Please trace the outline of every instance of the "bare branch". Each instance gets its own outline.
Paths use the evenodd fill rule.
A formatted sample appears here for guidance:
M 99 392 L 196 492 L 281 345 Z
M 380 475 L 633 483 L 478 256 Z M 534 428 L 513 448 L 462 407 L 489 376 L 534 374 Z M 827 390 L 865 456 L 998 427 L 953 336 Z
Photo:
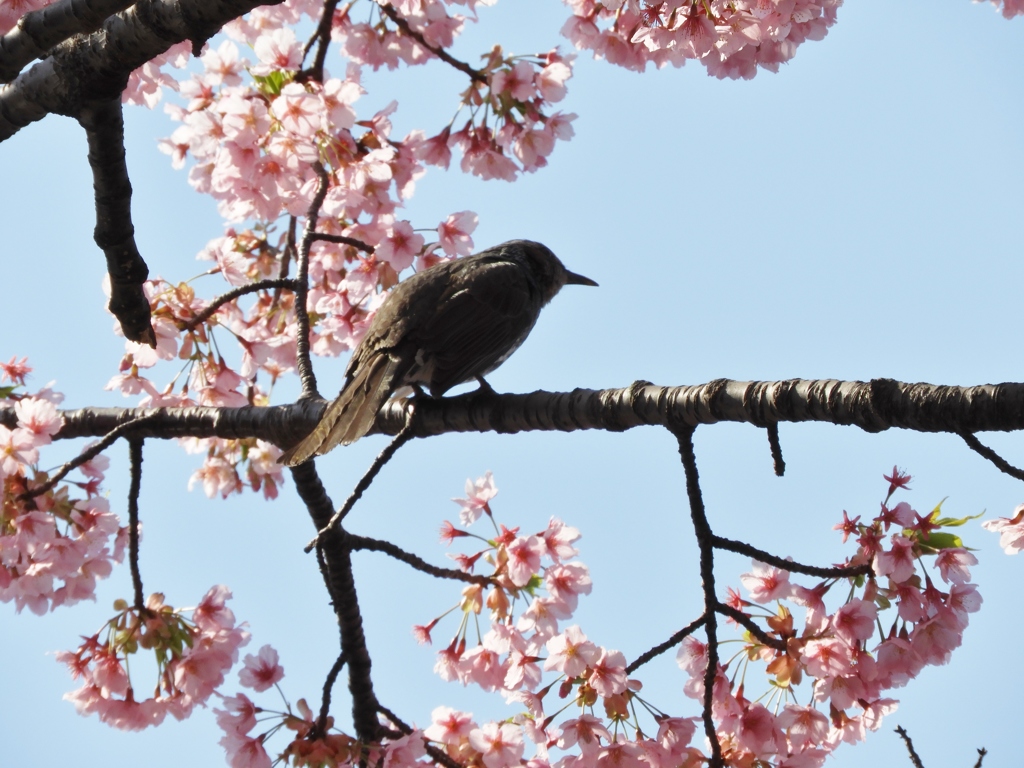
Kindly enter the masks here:
M 775 474 L 780 477 L 784 476 L 785 468 L 785 462 L 783 458 L 782 453 L 777 422 L 771 422 L 766 427 Z
M 111 292 L 108 309 L 119 320 L 125 338 L 156 348 L 156 337 L 151 325 L 149 302 L 143 290 L 143 283 L 148 277 L 148 268 L 137 248 L 131 214 L 132 189 L 125 160 L 123 115 L 120 97 L 84 104 L 79 113 L 79 121 L 87 133 L 89 149 L 88 157 L 92 169 L 96 211 L 95 240 L 106 256 Z
M 307 554 L 319 544 L 324 535 L 341 522 L 362 495 L 385 464 L 390 460 L 394 453 L 413 437 L 413 427 L 414 419 L 410 419 L 409 423 L 405 429 L 397 435 L 393 441 L 378 455 L 371 466 L 357 484 L 344 504 L 318 532 L 316 537 L 308 543 L 304 550 Z
M 329 45 L 334 13 L 340 0 L 326 0 L 321 15 L 317 28 L 305 47 L 303 53 L 303 60 L 315 44 L 317 49 L 313 65 L 309 68 L 301 71 L 295 78 L 300 81 L 311 80 L 322 82 L 324 77 L 324 66 Z
M 700 570 L 705 608 L 703 619 L 707 640 L 707 665 L 704 677 L 703 720 L 705 735 L 711 747 L 710 768 L 721 768 L 724 764 L 712 714 L 713 691 L 719 663 L 716 608 L 719 604 L 716 594 L 714 570 L 714 537 L 707 519 L 700 487 L 693 442 L 694 427 L 687 426 L 674 430 L 686 478 L 686 485 L 691 517 L 700 552 Z
M 825 568 L 821 567 L 806 565 L 782 558 L 743 542 L 733 540 L 716 535 L 713 542 L 716 547 L 747 556 L 786 571 L 824 578 L 841 578 L 854 577 L 862 575 L 873 575 L 873 571 L 870 565 Z
M 26 14 L 19 21 L 16 27 L 0 38 L 0 83 L 10 82 L 32 60 L 40 58 L 56 45 L 75 35 L 88 34 L 99 28 L 108 17 L 133 5 L 134 0 L 60 0 L 50 5 Z
M 340 653 L 327 676 L 323 688 L 321 706 L 318 718 L 313 730 L 310 735 L 317 738 L 326 734 L 333 687 L 338 675 L 345 663 L 346 659 L 345 652 Z
M 902 726 L 898 726 L 895 730 L 904 741 L 910 757 L 911 762 L 915 768 L 924 768 L 922 761 L 914 749 L 913 744 L 906 730 Z
M 307 308 L 309 255 L 321 207 L 326 197 L 329 185 L 328 173 L 319 162 L 314 165 L 318 178 L 318 185 L 309 209 L 303 234 L 298 246 L 298 267 L 296 279 L 297 287 L 294 307 L 297 323 L 297 368 L 302 387 L 302 398 L 306 399 L 319 397 L 316 378 L 311 365 L 309 344 L 310 326 Z
M 987 754 L 987 750 L 984 748 L 980 748 L 977 750 L 978 754 L 978 758 L 973 768 L 982 768 L 983 759 Z
M 370 254 L 374 253 L 375 247 L 357 239 L 347 236 L 324 233 L 314 233 L 311 238 L 315 241 L 323 241 L 349 245 Z
M 719 603 L 716 607 L 716 611 L 734 620 L 748 630 L 761 644 L 784 652 L 786 649 L 786 643 L 782 640 L 777 638 L 773 638 L 764 632 L 750 617 L 738 610 L 724 603 Z
M 184 324 L 182 330 L 190 330 L 205 322 L 217 312 L 220 307 L 242 296 L 263 290 L 288 288 L 297 291 L 299 283 L 295 280 L 284 278 L 277 279 L 267 279 L 238 287 L 219 296 L 212 300 L 210 304 L 199 313 Z
M 644 664 L 656 657 L 676 646 L 683 640 L 705 624 L 705 617 L 702 616 L 675 633 L 666 640 L 650 649 L 644 653 L 626 667 L 626 672 L 631 673 Z
M 427 42 L 422 34 L 412 29 L 407 20 L 400 16 L 390 3 L 380 5 L 382 11 L 392 20 L 402 33 L 414 39 L 420 45 L 443 61 L 466 74 L 475 82 L 486 83 L 487 79 L 484 73 L 453 57 L 442 48 L 433 45 Z
M 973 434 L 963 431 L 960 435 L 970 448 L 991 462 L 1001 471 L 1019 480 L 1024 480 L 1024 471 L 1012 465 L 1000 456 L 992 449 L 982 444 Z
M 128 439 L 130 456 L 130 484 L 128 502 L 129 532 L 129 561 L 134 591 L 134 608 L 141 613 L 145 607 L 143 588 L 139 566 L 139 497 L 141 486 L 142 463 L 143 459 L 142 450 L 144 441 L 140 438 L 133 437 Z
M 119 425 L 107 432 L 99 442 L 84 451 L 78 456 L 62 465 L 58 471 L 45 483 L 26 492 L 20 497 L 26 499 L 38 496 L 51 490 L 72 471 L 94 458 L 113 444 L 117 439 L 152 420 L 153 416 L 140 416 Z
M 352 715 L 357 737 L 364 741 L 375 741 L 380 727 L 376 718 L 379 706 L 374 690 L 371 674 L 372 665 L 366 642 L 352 568 L 350 549 L 346 545 L 344 531 L 338 526 L 329 528 L 322 538 L 318 552 L 318 561 L 322 551 L 321 570 L 338 619 L 341 647 L 349 673 L 349 689 L 352 696 Z M 315 463 L 310 461 L 291 468 L 292 477 L 299 495 L 305 505 L 317 530 L 325 529 L 333 513 L 333 505 L 315 469 Z
M 406 551 L 389 542 L 347 533 L 346 540 L 350 549 L 354 551 L 362 550 L 382 552 L 409 565 L 417 570 L 439 578 L 451 579 L 484 586 L 495 584 L 495 580 L 486 576 L 466 573 L 458 569 L 442 568 L 431 564 L 416 555 Z

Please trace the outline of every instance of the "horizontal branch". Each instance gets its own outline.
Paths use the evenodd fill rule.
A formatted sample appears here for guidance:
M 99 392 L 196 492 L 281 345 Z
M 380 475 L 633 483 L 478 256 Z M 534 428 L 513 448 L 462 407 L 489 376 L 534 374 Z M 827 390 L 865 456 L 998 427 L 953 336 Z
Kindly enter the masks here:
M 421 437 L 457 432 L 573 431 L 590 429 L 621 431 L 643 425 L 677 426 L 731 422 L 748 423 L 759 426 L 773 422 L 821 422 L 858 427 L 872 433 L 895 427 L 922 432 L 969 433 L 983 431 L 1014 431 L 1024 429 L 1024 383 L 961 387 L 903 383 L 884 379 L 866 383 L 829 380 L 791 380 L 768 382 L 714 381 L 703 385 L 663 387 L 639 381 L 627 388 L 520 394 L 498 394 L 479 391 L 452 398 L 420 398 L 414 436 Z M 135 436 L 164 439 L 182 437 L 257 438 L 289 447 L 314 428 L 327 401 L 309 400 L 287 406 L 227 408 L 213 407 L 165 408 L 86 408 L 63 411 L 64 424 L 56 439 L 103 436 L 122 423 L 148 416 L 146 424 L 132 431 Z M 406 425 L 413 404 L 400 398 L 387 404 L 378 415 L 374 432 L 395 435 Z M 18 423 L 12 407 L 0 407 L 0 424 L 13 428 Z

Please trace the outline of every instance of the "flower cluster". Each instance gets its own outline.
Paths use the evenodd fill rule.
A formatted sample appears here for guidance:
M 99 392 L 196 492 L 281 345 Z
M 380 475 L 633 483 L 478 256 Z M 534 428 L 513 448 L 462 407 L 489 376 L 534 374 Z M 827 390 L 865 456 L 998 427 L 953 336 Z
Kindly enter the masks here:
M 907 487 L 910 477 L 894 468 L 881 510 L 868 524 L 847 516 L 836 526 L 845 541 L 855 535 L 858 551 L 843 566 L 872 565 L 873 578 L 827 579 L 809 587 L 792 582 L 788 571 L 760 563 L 741 578 L 750 600 L 730 590 L 729 605 L 750 617 L 763 610 L 767 630 L 760 633 L 748 632 L 736 674 L 728 674 L 732 661 L 718 666 L 711 706 L 725 756 L 738 765 L 758 758 L 780 764 L 818 766 L 842 743 L 856 743 L 880 727 L 883 717 L 896 709 L 897 701 L 885 695 L 889 690 L 904 686 L 926 666 L 948 663 L 952 650 L 960 645 L 969 614 L 978 610 L 982 600 L 970 578 L 969 567 L 978 562 L 956 535 L 939 529 L 962 526 L 968 519 L 941 518 L 941 504 L 924 516 L 904 502 L 889 506 L 894 491 Z M 676 659 L 688 676 L 686 693 L 703 701 L 707 646 L 692 637 L 685 640 Z M 764 662 L 772 692 L 767 701 L 750 701 L 744 694 L 744 677 L 753 662 Z M 830 614 L 824 600 L 836 586 L 846 601 Z M 810 703 L 797 703 L 800 682 L 805 679 L 811 683 Z M 787 603 L 805 608 L 805 620 L 799 627 Z M 924 563 L 930 557 L 941 581 L 934 579 Z M 778 605 L 773 612 L 758 606 L 771 601 Z
M 926 666 L 946 664 L 981 600 L 968 569 L 978 561 L 949 530 L 970 520 L 941 517 L 941 505 L 923 516 L 905 502 L 890 504 L 894 492 L 907 487 L 910 477 L 894 468 L 880 512 L 869 523 L 847 517 L 837 526 L 845 541 L 854 536 L 858 549 L 841 567 L 872 565 L 873 577 L 834 577 L 809 586 L 797 584 L 787 570 L 758 562 L 741 580 L 749 599 L 730 589 L 726 604 L 746 617 L 743 649 L 718 665 L 710 712 L 727 765 L 820 766 L 839 745 L 863 740 L 898 704 L 886 692 L 904 685 Z M 641 697 L 642 683 L 628 674 L 624 655 L 591 642 L 578 626 L 558 626 L 572 615 L 579 595 L 591 591 L 585 565 L 571 559 L 578 532 L 553 519 L 545 531 L 526 537 L 495 523 L 496 535 L 478 552 L 454 557 L 467 572 L 483 561 L 493 567 L 490 590 L 474 584 L 463 590 L 461 623 L 453 641 L 439 653 L 435 671 L 442 677 L 501 693 L 507 701 L 524 705 L 526 711 L 507 720 L 478 725 L 469 714 L 440 707 L 422 736 L 462 763 L 507 768 L 523 763 L 526 743 L 533 742 L 535 753 L 528 764 L 558 768 L 590 768 L 612 761 L 643 768 L 701 764 L 708 757 L 690 742 L 696 731 L 695 718 L 672 717 Z M 692 635 L 682 642 L 676 661 L 687 675 L 683 691 L 702 702 L 709 647 Z M 466 526 L 486 515 L 493 522 L 491 503 L 497 493 L 491 473 L 467 485 L 467 498 L 457 499 Z M 768 678 L 770 694 L 751 700 L 744 692 L 757 663 Z M 468 641 L 469 618 L 488 608 L 492 627 L 474 645 Z M 447 522 L 441 540 L 480 538 Z M 444 614 L 413 631 L 425 643 Z M 843 602 L 830 612 L 826 597 L 841 592 Z M 790 605 L 805 608 L 804 624 L 797 623 Z M 653 727 L 638 719 L 638 711 L 653 719 Z M 530 604 L 515 616 L 520 597 Z M 558 706 L 552 715 L 545 710 L 553 698 Z M 556 679 L 546 683 L 543 673 L 555 673 Z M 938 578 L 924 565 L 931 559 Z M 555 760 L 554 748 L 568 753 Z M 760 606 L 776 602 L 774 611 Z
M 690 60 L 697 60 L 713 75 L 719 78 L 753 78 L 760 67 L 774 72 L 793 57 L 798 46 L 808 40 L 821 40 L 836 20 L 836 13 L 843 0 L 713 0 L 699 3 L 680 0 L 617 0 L 613 2 L 596 2 L 592 0 L 566 0 L 575 13 L 563 29 L 563 34 L 579 49 L 591 50 L 596 57 L 633 70 L 643 71 L 649 62 L 661 68 L 668 64 L 678 67 Z
M 75 652 L 59 652 L 56 658 L 68 666 L 74 678 L 83 680 L 82 687 L 66 695 L 81 715 L 97 714 L 102 722 L 124 730 L 139 730 L 160 724 L 168 714 L 180 720 L 188 716 L 196 705 L 203 705 L 223 682 L 226 673 L 238 659 L 238 649 L 249 641 L 249 634 L 236 625 L 234 615 L 225 603 L 232 596 L 225 586 L 214 586 L 187 619 L 184 612 L 165 604 L 162 595 L 153 593 L 142 608 L 129 607 L 124 601 L 116 601 L 115 607 L 119 612 L 101 631 L 87 638 Z M 152 651 L 156 659 L 157 679 L 154 696 L 138 701 L 128 670 L 128 659 L 139 653 L 140 649 Z
M 0 404 L 13 405 L 18 421 L 15 429 L 0 426 L 0 602 L 13 602 L 19 612 L 26 607 L 36 614 L 95 597 L 96 582 L 111 574 L 113 563 L 122 561 L 128 530 L 121 527 L 102 492 L 101 484 L 109 461 L 100 455 L 77 467 L 85 479 L 60 483 L 44 492 L 35 494 L 51 480 L 48 473 L 38 469 L 39 449 L 49 444 L 64 422 L 56 407 L 64 397 L 48 387 L 34 394 L 18 393 L 31 369 L 25 358 L 0 365 L 0 382 L 10 380 L 12 385 L 0 388 Z

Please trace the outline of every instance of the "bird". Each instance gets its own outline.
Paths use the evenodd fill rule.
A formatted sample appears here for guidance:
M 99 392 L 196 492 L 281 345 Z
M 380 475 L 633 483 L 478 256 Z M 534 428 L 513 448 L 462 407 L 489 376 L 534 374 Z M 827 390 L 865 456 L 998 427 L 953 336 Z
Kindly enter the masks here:
M 371 429 L 380 408 L 393 394 L 410 386 L 420 395 L 424 386 L 436 398 L 458 385 L 476 378 L 482 391 L 491 389 L 483 377 L 501 365 L 527 338 L 545 305 L 567 284 L 597 286 L 591 279 L 569 271 L 549 248 L 536 241 L 512 240 L 470 256 L 440 263 L 416 273 L 399 283 L 380 306 L 347 365 L 345 382 L 338 397 L 328 406 L 312 432 L 278 459 L 279 463 L 294 467 L 341 444 L 351 445 Z

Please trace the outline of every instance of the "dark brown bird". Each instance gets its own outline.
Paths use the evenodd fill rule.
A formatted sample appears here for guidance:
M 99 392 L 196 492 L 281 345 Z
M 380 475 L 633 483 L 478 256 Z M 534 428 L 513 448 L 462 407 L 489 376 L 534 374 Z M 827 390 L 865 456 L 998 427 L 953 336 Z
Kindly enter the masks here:
M 346 370 L 346 381 L 338 397 L 327 407 L 319 423 L 309 435 L 279 458 L 279 462 L 292 467 L 338 446 L 351 444 L 370 431 L 380 407 L 398 390 L 407 386 L 424 386 L 437 398 L 458 384 L 477 378 L 482 388 L 490 388 L 482 378 L 506 360 L 527 338 L 544 306 L 567 284 L 597 286 L 593 280 L 568 271 L 546 245 L 526 240 L 512 240 L 475 255 L 437 265 L 413 275 L 396 286 L 375 315 L 361 343 L 356 348 Z

